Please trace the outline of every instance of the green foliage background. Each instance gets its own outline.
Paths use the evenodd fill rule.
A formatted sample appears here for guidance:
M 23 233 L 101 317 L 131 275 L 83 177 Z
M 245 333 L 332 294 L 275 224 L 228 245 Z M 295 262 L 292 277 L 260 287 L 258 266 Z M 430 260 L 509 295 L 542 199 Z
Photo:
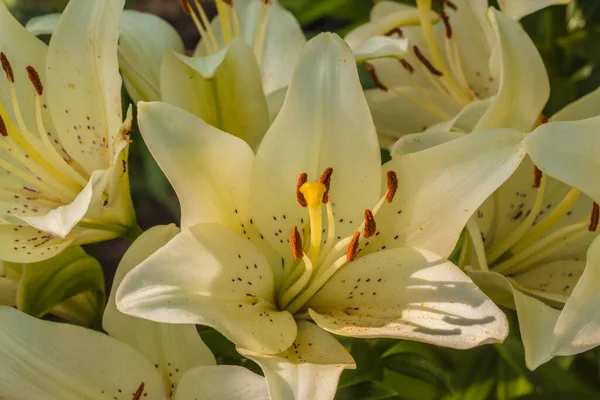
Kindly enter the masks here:
M 505 309 L 511 323 L 511 334 L 504 344 L 483 346 L 472 350 L 462 351 L 444 349 L 420 343 L 384 339 L 366 340 L 339 339 L 350 350 L 358 365 L 357 369 L 343 372 L 336 399 L 409 399 L 420 400 L 437 399 L 460 400 L 511 399 L 534 400 L 600 399 L 600 348 L 574 357 L 559 357 L 532 372 L 525 367 L 523 347 L 520 341 L 515 312 Z M 523 24 L 543 56 L 550 77 L 552 92 L 545 113 L 550 116 L 567 104 L 596 88 L 600 83 L 600 0 L 574 0 L 567 6 L 554 6 L 523 19 Z M 177 223 L 179 216 L 178 202 L 170 186 L 146 149 L 140 136 L 134 129 L 130 168 L 134 201 L 141 226 L 146 229 L 157 224 Z M 279 0 L 282 4 L 295 14 L 309 38 L 323 31 L 334 31 L 343 35 L 356 26 L 367 21 L 375 0 Z M 186 17 L 178 9 L 177 0 L 128 0 L 127 7 L 157 13 L 174 24 L 191 47 L 197 39 L 195 31 Z M 200 332 L 221 363 L 244 365 L 260 373 L 257 365 L 240 357 L 232 344 L 214 330 L 201 327 Z M 61 10 L 68 0 L 4 0 L 22 23 L 34 16 Z M 88 246 L 87 251 L 102 262 L 109 288 L 116 265 L 129 244 L 125 240 Z M 370 84 L 368 76 L 364 76 L 365 86 Z M 410 4 L 412 0 L 401 0 Z

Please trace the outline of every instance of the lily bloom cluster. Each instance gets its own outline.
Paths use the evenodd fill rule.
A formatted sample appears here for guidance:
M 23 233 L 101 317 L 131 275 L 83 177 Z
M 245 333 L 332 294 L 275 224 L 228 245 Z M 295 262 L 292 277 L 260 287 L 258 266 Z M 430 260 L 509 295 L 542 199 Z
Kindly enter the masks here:
M 417 0 L 416 8 L 382 0 L 373 8 L 370 22 L 342 37 L 324 32 L 307 42 L 295 17 L 274 0 L 216 0 L 218 15 L 211 22 L 199 0 L 180 2 L 202 36 L 192 56 L 187 56 L 181 40 L 167 22 L 148 14 L 124 11 L 124 0 L 71 0 L 62 14 L 39 17 L 22 27 L 0 2 L 0 60 L 6 77 L 0 81 L 0 371 L 0 399 L 333 399 L 342 370 L 356 368 L 355 360 L 335 337 L 407 339 L 460 350 L 506 340 L 509 324 L 500 306 L 517 310 L 528 368 L 534 369 L 558 355 L 573 355 L 600 345 L 600 318 L 593 308 L 600 295 L 600 243 L 598 237 L 600 186 L 597 182 L 600 113 L 597 109 L 599 90 L 573 103 L 548 120 L 541 114 L 550 94 L 547 72 L 537 50 L 516 19 L 555 2 L 501 0 L 502 12 L 482 1 L 446 0 L 439 14 L 432 10 L 431 0 Z M 180 225 L 155 226 L 143 233 L 137 225 L 130 194 L 128 152 L 134 109 L 141 137 L 176 191 L 181 207 Z M 101 265 L 79 246 L 122 236 L 134 242 L 121 260 L 107 301 Z M 197 332 L 197 324 L 213 328 L 235 344 L 237 352 L 261 366 L 263 376 L 241 367 L 219 365 Z M 376 88 L 362 89 L 357 67 L 367 67 Z M 122 85 L 136 104 L 122 108 Z M 390 147 L 392 159 L 382 165 L 381 147 Z M 71 323 L 63 324 L 38 319 L 50 314 Z M 51 35 L 48 46 L 35 35 Z

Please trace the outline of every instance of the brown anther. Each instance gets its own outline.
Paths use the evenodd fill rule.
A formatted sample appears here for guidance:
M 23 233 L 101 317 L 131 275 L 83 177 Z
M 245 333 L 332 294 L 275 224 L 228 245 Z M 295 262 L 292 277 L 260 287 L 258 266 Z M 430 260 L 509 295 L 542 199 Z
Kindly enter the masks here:
M 440 13 L 440 16 L 445 28 L 445 33 L 447 38 L 450 39 L 452 38 L 453 31 L 450 23 L 449 18 L 445 11 L 442 9 Z
M 302 239 L 297 228 L 298 227 L 294 225 L 292 228 L 292 232 L 290 236 L 290 242 L 292 250 L 294 257 L 295 260 L 300 259 L 304 256 L 303 249 Z
M 415 73 L 414 72 L 414 67 L 407 61 L 403 59 L 400 59 L 399 61 L 404 68 L 411 74 Z
M 6 56 L 3 52 L 0 52 L 0 61 L 2 65 L 2 67 L 6 74 L 8 80 L 12 83 L 15 81 L 13 72 L 12 67 Z
M 272 0 L 263 0 L 264 4 L 266 5 L 270 5 L 272 2 Z
M 364 232 L 363 237 L 368 238 L 374 235 L 375 235 L 376 231 L 377 231 L 376 222 L 374 218 L 373 214 L 370 210 L 366 209 L 364 212 Z
M 7 137 L 8 136 L 8 132 L 4 121 L 2 117 L 0 115 L 0 133 L 3 137 Z
M 444 5 L 453 10 L 454 11 L 458 10 L 457 9 L 457 7 L 452 1 L 448 0 L 444 0 Z
M 398 188 L 398 180 L 396 172 L 392 170 L 390 170 L 386 172 L 387 186 L 388 189 L 386 195 L 386 199 L 389 204 L 393 201 L 395 195 Z
M 223 0 L 221 1 L 229 6 L 233 6 L 233 0 Z
M 541 124 L 544 124 L 548 123 L 548 119 L 542 114 L 541 116 L 540 114 L 540 120 Z
M 43 95 L 44 88 L 39 75 L 38 73 L 33 66 L 27 66 L 26 69 L 27 72 L 30 80 L 36 91 L 39 96 Z
M 397 34 L 398 36 L 398 38 L 404 38 L 404 34 L 401 28 L 397 27 L 393 29 L 384 34 L 389 37 L 393 35 L 393 34 Z
M 439 76 L 443 76 L 443 73 L 435 68 L 431 62 L 427 59 L 416 45 L 414 45 L 413 48 L 414 51 L 416 56 L 423 65 L 434 75 Z
M 347 262 L 352 262 L 356 257 L 358 252 L 359 242 L 360 233 L 359 232 L 355 232 L 351 240 L 347 249 L 346 256 Z
M 297 185 L 296 188 L 296 199 L 299 204 L 303 207 L 307 207 L 308 204 L 303 194 L 301 193 L 300 188 L 307 182 L 308 178 L 306 173 L 301 173 L 298 179 Z
M 538 167 L 534 165 L 534 188 L 538 188 L 541 186 L 542 176 L 543 178 L 543 173 Z
M 380 89 L 386 92 L 388 91 L 388 87 L 383 84 L 379 79 L 374 66 L 373 65 L 369 63 L 365 63 L 365 66 L 367 71 L 371 76 L 373 80 L 375 85 Z
M 136 391 L 133 396 L 132 400 L 140 400 L 144 392 L 145 387 L 145 383 L 143 382 L 141 382 L 141 383 Z
M 589 232 L 595 232 L 597 229 L 599 221 L 600 213 L 600 209 L 599 205 L 595 202 L 593 204 L 592 211 L 590 219 L 590 224 L 588 228 Z
M 179 2 L 181 8 L 185 14 L 190 15 L 192 14 L 192 10 L 188 0 L 180 0 Z
M 326 189 L 326 190 L 323 196 L 322 203 L 326 205 L 329 201 L 329 192 L 330 188 L 331 178 L 333 172 L 333 168 L 326 168 L 320 178 L 320 183 L 324 185 Z

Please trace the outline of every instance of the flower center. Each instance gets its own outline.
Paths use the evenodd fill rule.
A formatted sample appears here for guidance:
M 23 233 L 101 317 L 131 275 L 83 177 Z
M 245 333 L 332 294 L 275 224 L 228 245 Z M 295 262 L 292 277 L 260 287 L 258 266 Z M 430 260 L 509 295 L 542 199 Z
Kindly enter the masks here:
M 436 14 L 432 15 L 431 0 L 417 0 L 417 14 L 411 18 L 404 16 L 398 19 L 399 24 L 383 33 L 388 36 L 405 37 L 401 27 L 418 23 L 421 28 L 426 45 L 427 55 L 420 47 L 413 45 L 412 50 L 417 60 L 416 68 L 411 64 L 405 59 L 400 60 L 400 65 L 409 76 L 410 86 L 413 90 L 414 94 L 402 89 L 387 85 L 381 80 L 372 64 L 366 63 L 367 70 L 378 88 L 385 91 L 390 91 L 406 99 L 421 108 L 445 120 L 454 117 L 439 105 L 440 94 L 461 108 L 478 99 L 478 94 L 473 92 L 463 70 L 456 40 L 455 40 L 447 9 L 457 11 L 457 6 L 449 0 L 445 0 L 439 17 L 443 23 L 445 31 L 443 47 L 445 51 L 445 60 L 442 55 L 434 34 L 433 25 L 433 18 L 437 18 Z M 414 74 L 417 67 L 430 83 L 424 91 L 423 83 L 417 82 Z M 400 12 L 406 14 L 412 12 Z M 386 22 L 385 26 L 390 27 Z
M 217 36 L 211 23 L 199 0 L 193 0 L 194 9 L 192 6 L 192 0 L 180 0 L 180 4 L 182 9 L 186 14 L 190 15 L 200 35 L 208 55 L 213 54 L 221 49 Z M 236 10 L 234 6 L 234 0 L 216 0 L 217 11 L 221 26 L 223 42 L 225 46 L 235 37 L 241 37 L 241 33 L 240 24 Z M 269 13 L 271 6 L 271 0 L 262 0 L 257 22 L 253 45 L 253 49 L 260 66 L 262 64 L 263 54 L 268 24 Z
M 295 261 L 285 268 L 278 299 L 280 309 L 285 309 L 294 314 L 300 310 L 327 282 L 340 269 L 357 258 L 359 250 L 359 240 L 361 235 L 366 238 L 373 236 L 377 232 L 375 216 L 386 201 L 391 204 L 398 186 L 397 175 L 392 171 L 387 172 L 387 183 L 388 189 L 372 210 L 365 210 L 363 223 L 359 225 L 352 235 L 344 238 L 336 239 L 335 220 L 332 205 L 329 198 L 330 184 L 334 169 L 327 168 L 318 182 L 308 182 L 306 172 L 300 175 L 296 188 L 296 197 L 299 204 L 308 209 L 310 244 L 304 248 L 302 237 L 297 227 L 293 226 L 290 238 L 291 248 Z M 327 225 L 328 231 L 327 238 L 323 240 L 323 205 L 327 216 Z
M 11 64 L 4 53 L 0 53 L 0 59 L 9 87 L 13 111 L 16 125 L 9 117 L 4 107 L 0 104 L 0 149 L 4 151 L 0 161 L 0 168 L 15 176 L 27 185 L 19 188 L 6 185 L 0 190 L 14 199 L 28 199 L 45 203 L 60 204 L 70 203 L 86 184 L 89 177 L 85 172 L 67 153 L 60 145 L 57 139 L 52 140 L 51 133 L 45 128 L 42 111 L 42 106 L 45 110 L 48 106 L 41 101 L 44 89 L 38 72 L 31 66 L 26 66 L 26 71 L 33 86 L 35 99 L 35 111 L 37 130 L 35 134 L 29 131 L 22 114 L 15 88 L 15 77 Z M 9 214 L 29 214 L 36 212 L 36 207 L 23 206 L 25 208 L 9 210 Z

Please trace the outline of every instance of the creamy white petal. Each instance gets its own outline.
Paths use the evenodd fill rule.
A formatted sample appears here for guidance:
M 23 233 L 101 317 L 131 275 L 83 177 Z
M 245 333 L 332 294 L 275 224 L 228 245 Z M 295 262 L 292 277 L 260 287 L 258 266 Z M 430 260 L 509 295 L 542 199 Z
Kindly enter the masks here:
M 0 224 L 0 260 L 18 263 L 28 263 L 41 261 L 53 257 L 74 242 L 75 234 L 63 239 L 55 237 L 29 226 L 13 224 Z
M 336 218 L 351 220 L 361 218 L 365 209 L 375 205 L 380 195 L 380 153 L 374 126 L 360 84 L 352 52 L 337 35 L 324 33 L 311 40 L 306 46 L 297 65 L 282 109 L 261 143 L 252 172 L 251 203 L 260 230 L 283 257 L 290 258 L 291 254 L 288 243 L 278 236 L 280 230 L 287 238 L 293 225 L 303 226 L 301 219 L 307 217 L 307 211 L 298 204 L 295 197 L 296 184 L 301 173 L 307 173 L 309 181 L 317 181 L 326 168 L 333 168 L 330 196 Z M 340 226 L 338 235 L 346 236 L 354 230 L 355 226 Z
M 405 58 L 408 48 L 408 41 L 405 39 L 397 39 L 385 36 L 375 36 L 366 41 L 364 44 L 355 51 L 355 56 L 357 63 L 379 58 L 393 58 L 401 60 Z
M 477 209 L 518 167 L 524 156 L 521 142 L 524 135 L 518 131 L 498 129 L 459 138 L 423 151 L 398 157 L 383 166 L 384 171 L 392 170 L 397 173 L 399 185 L 393 203 L 384 205 L 376 217 L 378 230 L 380 234 L 372 238 L 370 250 L 376 250 L 382 247 L 414 246 L 428 249 L 444 256 L 448 256 L 454 247 L 463 228 L 471 216 Z
M 519 19 L 551 5 L 558 4 L 565 4 L 570 2 L 572 0 L 499 0 L 498 2 L 503 12 L 515 19 Z
M 600 239 L 596 239 L 590 247 L 587 254 L 587 264 L 584 272 L 564 307 L 555 328 L 556 340 L 552 350 L 554 355 L 566 355 L 577 354 L 597 346 L 600 342 L 600 321 L 598 317 L 598 301 L 600 301 Z
M 310 315 L 319 326 L 331 332 L 346 336 L 371 338 L 378 337 L 401 338 L 455 348 L 471 348 L 482 344 L 502 342 L 508 334 L 508 326 L 506 318 L 500 309 L 478 289 L 476 285 L 456 266 L 442 257 L 428 251 L 411 248 L 401 248 L 381 251 L 359 258 L 347 265 L 332 278 L 308 303 Z
M 210 222 L 217 222 L 241 233 L 243 229 L 240 224 L 246 222 L 250 218 L 248 200 L 250 173 L 253 161 L 253 153 L 249 146 L 242 140 L 218 130 L 200 119 L 183 110 L 165 103 L 140 103 L 138 109 L 138 119 L 141 132 L 148 147 L 177 193 L 182 209 L 181 227 L 185 228 L 199 223 Z
M 462 137 L 466 135 L 465 133 L 452 131 L 427 131 L 427 132 L 411 134 L 404 136 L 400 139 L 392 146 L 390 151 L 392 158 L 394 158 L 409 154 L 418 152 Z
M 169 324 L 158 323 L 126 315 L 117 310 L 115 300 L 117 288 L 126 274 L 177 235 L 179 230 L 173 225 L 167 226 L 157 226 L 143 233 L 131 246 L 123 257 L 115 274 L 111 292 L 103 318 L 103 328 L 113 337 L 124 343 L 128 344 L 144 355 L 159 371 L 167 383 L 167 387 L 174 385 L 173 389 L 177 389 L 180 381 L 187 371 L 199 365 L 212 365 L 216 363 L 213 355 L 198 335 L 195 325 Z
M 124 0 L 108 0 L 103 2 L 74 1 L 69 3 L 65 9 L 53 35 L 48 50 L 46 81 L 50 108 L 57 131 L 62 144 L 70 155 L 91 174 L 95 170 L 106 168 L 112 159 L 114 140 L 118 134 L 122 122 L 121 99 L 121 78 L 118 70 L 117 49 L 119 19 L 124 5 Z
M 493 103 L 476 126 L 474 130 L 482 130 L 494 128 L 513 128 L 525 131 L 530 131 L 538 119 L 549 97 L 550 89 L 549 81 L 543 61 L 535 45 L 519 23 L 491 7 L 487 15 L 494 28 L 497 38 L 497 45 L 500 52 L 502 71 L 499 91 Z
M 238 345 L 258 352 L 274 354 L 288 348 L 296 335 L 296 325 L 292 316 L 286 311 L 278 311 L 275 305 L 273 275 L 270 265 L 258 248 L 242 236 L 218 224 L 200 224 L 184 230 L 167 244 L 126 275 L 117 291 L 116 300 L 118 309 L 127 314 L 160 322 L 171 323 L 198 324 L 212 326 Z M 279 264 L 272 268 L 280 268 Z
M 600 88 L 597 89 L 578 99 L 569 104 L 555 114 L 549 119 L 552 121 L 575 121 L 595 117 L 600 115 Z
M 574 289 L 585 268 L 585 261 L 576 259 L 562 259 L 538 265 L 526 272 L 514 276 L 514 280 L 520 285 L 522 285 L 521 290 L 542 300 L 547 299 L 551 305 L 555 302 L 565 303 Z
M 130 399 L 144 382 L 144 399 L 167 399 L 163 382 L 153 365 L 134 349 L 104 334 L 71 325 L 38 320 L 9 307 L 0 307 L 0 318 L 3 322 L 0 331 L 0 397 L 18 400 L 44 399 L 53 400 L 105 399 L 105 398 Z
M 191 399 L 214 400 L 270 400 L 265 379 L 261 376 L 256 374 L 245 368 L 237 366 L 223 365 L 219 366 L 202 366 L 191 369 L 184 375 L 174 395 L 174 400 L 187 400 Z
M 257 362 L 262 368 L 266 378 L 270 396 L 274 400 L 300 400 L 304 399 L 325 400 L 332 400 L 336 392 L 340 375 L 344 369 L 352 369 L 356 367 L 353 358 L 335 338 L 312 323 L 307 321 L 298 321 L 298 334 L 292 346 L 284 352 L 274 355 L 267 355 L 249 351 L 244 349 L 237 349 L 241 354 Z
M 595 201 L 600 203 L 600 186 L 597 179 L 600 166 L 598 155 L 600 147 L 600 116 L 579 121 L 565 122 L 554 122 L 542 125 L 527 137 L 524 142 L 526 149 L 536 166 L 549 175 L 567 184 L 580 190 Z
M 171 52 L 164 57 L 161 73 L 161 90 L 162 100 L 182 108 L 198 116 L 211 125 L 245 140 L 252 146 L 257 146 L 269 125 L 269 114 L 260 78 L 260 71 L 251 48 L 243 40 L 236 38 L 230 42 L 228 46 L 209 56 L 197 56 L 192 58 Z

